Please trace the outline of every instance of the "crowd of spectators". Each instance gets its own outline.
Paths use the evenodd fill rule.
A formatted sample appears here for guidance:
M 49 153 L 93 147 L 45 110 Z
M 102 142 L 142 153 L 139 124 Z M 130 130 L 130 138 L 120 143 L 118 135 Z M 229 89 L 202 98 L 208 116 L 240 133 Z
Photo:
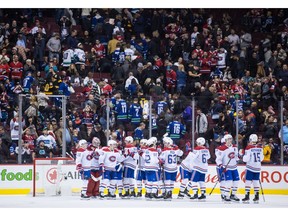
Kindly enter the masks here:
M 207 141 L 207 145 L 211 151 L 210 163 L 214 163 L 215 156 L 214 149 L 221 144 L 221 139 L 225 133 L 230 133 L 239 143 L 239 148 L 245 148 L 250 134 L 255 133 L 261 137 L 265 156 L 265 163 L 280 164 L 280 113 L 284 115 L 283 135 L 285 163 L 288 159 L 288 88 L 288 10 L 284 9 L 115 9 L 100 9 L 84 8 L 82 9 L 0 9 L 0 16 L 0 163 L 16 163 L 17 159 L 19 138 L 23 145 L 22 154 L 22 163 L 30 163 L 34 157 L 52 157 L 62 154 L 62 134 L 66 133 L 67 153 L 73 156 L 78 140 L 84 139 L 91 143 L 93 137 L 100 137 L 101 145 L 106 146 L 106 135 L 113 136 L 119 141 L 131 134 L 136 141 L 149 136 L 149 127 L 152 127 L 152 136 L 156 136 L 160 142 L 164 134 L 170 136 L 179 147 L 186 153 L 191 149 L 192 125 L 192 100 L 196 103 L 195 118 L 195 138 L 202 135 Z M 68 97 L 66 122 L 68 127 L 63 130 L 62 107 L 62 98 L 49 98 L 48 95 L 64 95 Z M 19 120 L 19 94 L 25 94 L 23 105 L 23 119 Z M 22 120 L 23 136 L 19 137 L 19 124 Z M 284 101 L 284 109 L 280 111 L 280 100 Z M 153 101 L 151 113 L 149 111 L 149 100 Z M 110 128 L 106 128 L 108 118 Z

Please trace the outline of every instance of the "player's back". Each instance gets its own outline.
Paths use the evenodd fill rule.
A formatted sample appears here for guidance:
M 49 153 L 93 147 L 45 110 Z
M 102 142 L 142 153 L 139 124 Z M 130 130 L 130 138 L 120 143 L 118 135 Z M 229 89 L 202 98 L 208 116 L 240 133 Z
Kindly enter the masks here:
M 180 165 L 182 168 L 190 172 L 191 172 L 191 171 L 193 167 L 194 159 L 192 155 L 192 152 L 189 152 L 189 153 L 184 160 L 183 159 Z
M 245 153 L 243 157 L 243 161 L 246 162 L 246 168 L 251 171 L 256 172 L 260 172 L 261 170 L 261 163 L 264 158 L 263 151 L 262 147 L 259 145 L 248 145 L 245 150 Z
M 193 169 L 198 171 L 202 173 L 206 173 L 208 170 L 208 159 L 210 158 L 210 154 L 209 149 L 203 146 L 198 146 L 196 147 L 195 147 L 192 153 L 194 159 L 193 164 Z
M 160 156 L 161 160 L 165 161 L 164 162 L 164 171 L 169 172 L 173 172 L 177 171 L 177 156 L 182 156 L 183 152 L 177 148 L 169 148 L 165 147 L 162 151 L 161 155 Z
M 144 157 L 145 163 L 144 167 L 145 171 L 158 171 L 159 167 L 159 162 L 158 153 L 156 149 L 154 148 L 149 148 L 145 150 L 143 156 L 142 154 L 143 159 Z

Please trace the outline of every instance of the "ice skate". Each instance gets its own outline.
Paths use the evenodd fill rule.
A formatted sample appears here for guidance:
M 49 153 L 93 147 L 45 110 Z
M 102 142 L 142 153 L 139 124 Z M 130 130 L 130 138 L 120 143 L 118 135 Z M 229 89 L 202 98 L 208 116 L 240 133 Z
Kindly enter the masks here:
M 90 200 L 90 196 L 88 196 L 85 194 L 81 194 L 81 200 Z
M 172 199 L 172 191 L 170 191 L 166 193 L 164 197 L 164 200 L 167 201 L 171 201 Z
M 190 200 L 198 200 L 198 193 L 194 194 L 194 195 L 190 197 Z
M 198 197 L 198 201 L 206 201 L 206 197 L 205 194 L 201 194 L 201 195 L 202 196 Z
M 256 204 L 260 203 L 259 202 L 259 192 L 256 192 L 254 199 L 253 197 L 253 202 Z
M 231 200 L 237 202 L 241 201 L 240 200 L 237 196 L 232 194 L 230 197 Z
M 189 198 L 192 196 L 189 194 L 189 190 L 188 192 L 187 187 L 184 191 L 184 195 L 188 198 Z
M 249 197 L 249 193 L 248 192 L 242 200 L 243 203 L 249 203 L 250 199 Z
M 184 192 L 182 192 L 180 191 L 177 197 L 177 199 L 184 199 Z

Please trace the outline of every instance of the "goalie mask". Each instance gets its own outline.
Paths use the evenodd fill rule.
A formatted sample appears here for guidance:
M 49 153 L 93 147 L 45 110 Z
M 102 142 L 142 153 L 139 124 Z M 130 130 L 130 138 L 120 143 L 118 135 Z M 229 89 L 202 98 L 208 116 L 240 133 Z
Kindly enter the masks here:
M 203 137 L 199 137 L 198 139 L 197 137 L 196 144 L 199 146 L 204 146 L 206 142 L 204 138 Z

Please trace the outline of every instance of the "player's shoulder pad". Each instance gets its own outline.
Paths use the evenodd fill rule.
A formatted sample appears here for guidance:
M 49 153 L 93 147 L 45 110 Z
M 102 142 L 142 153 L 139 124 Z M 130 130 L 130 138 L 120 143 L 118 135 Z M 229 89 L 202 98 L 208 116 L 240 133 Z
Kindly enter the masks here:
M 162 150 L 164 152 L 165 151 L 169 151 L 174 149 L 168 147 L 164 147 Z
M 125 148 L 134 148 L 135 146 L 131 144 L 127 144 L 126 143 Z
M 104 147 L 103 146 L 102 151 L 106 152 L 110 152 L 110 151 L 109 147 Z
M 146 149 L 152 152 L 158 152 L 157 149 L 151 148 Z
M 221 145 L 223 146 L 219 146 L 218 149 L 218 150 L 223 151 L 224 151 L 229 148 L 225 145 Z
M 199 150 L 208 149 L 204 146 L 197 146 L 193 149 L 195 150 Z
M 252 149 L 256 147 L 256 145 L 247 145 L 246 149 L 245 150 L 245 151 L 248 150 Z
M 80 153 L 85 151 L 85 149 L 84 148 L 81 148 L 77 149 L 77 152 L 81 152 Z

